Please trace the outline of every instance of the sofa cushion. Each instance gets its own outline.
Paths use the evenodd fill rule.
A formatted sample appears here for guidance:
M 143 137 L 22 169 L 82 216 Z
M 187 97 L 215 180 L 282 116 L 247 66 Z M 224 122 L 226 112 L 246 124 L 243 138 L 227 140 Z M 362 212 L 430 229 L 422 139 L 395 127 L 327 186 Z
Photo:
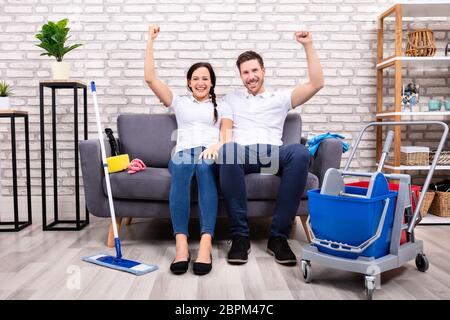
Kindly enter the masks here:
M 112 193 L 114 198 L 134 200 L 145 200 L 168 201 L 169 197 L 170 184 L 171 176 L 167 168 L 152 168 L 150 167 L 143 171 L 140 171 L 134 174 L 128 174 L 126 171 L 110 174 L 110 178 Z M 105 179 L 103 179 L 103 191 L 107 197 L 107 193 Z
M 129 154 L 130 160 L 137 158 L 141 159 L 147 166 L 162 168 L 168 166 L 172 151 L 175 146 L 176 138 L 176 132 L 177 126 L 174 114 L 123 114 L 118 116 L 117 124 L 120 143 L 120 149 L 121 153 Z
M 146 170 L 133 174 L 128 174 L 127 171 L 111 174 L 110 177 L 112 193 L 114 198 L 134 200 L 145 200 L 168 201 L 169 197 L 171 176 L 167 168 L 147 168 Z M 247 196 L 248 200 L 274 200 L 276 199 L 280 181 L 280 177 L 273 175 L 268 175 L 253 173 L 245 176 Z M 318 188 L 319 184 L 318 179 L 314 174 L 308 172 L 308 181 L 304 192 L 301 198 L 306 198 L 306 192 L 311 189 Z M 194 178 L 191 188 L 191 201 L 197 202 L 197 186 Z M 103 178 L 103 190 L 107 197 L 106 184 Z

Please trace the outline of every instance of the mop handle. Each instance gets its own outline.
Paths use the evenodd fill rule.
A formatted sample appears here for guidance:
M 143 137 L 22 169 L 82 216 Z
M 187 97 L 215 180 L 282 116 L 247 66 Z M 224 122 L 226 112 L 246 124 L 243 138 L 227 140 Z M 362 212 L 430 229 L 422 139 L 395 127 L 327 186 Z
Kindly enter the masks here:
M 390 130 L 389 130 L 383 147 L 381 157 L 378 165 L 377 172 L 381 172 L 385 162 L 391 146 L 392 142 L 394 138 L 394 131 Z
M 95 81 L 91 81 L 91 89 L 93 97 L 94 107 L 95 111 L 99 142 L 100 142 L 102 162 L 104 170 L 105 179 L 109 204 L 111 218 L 115 243 L 117 257 L 121 259 L 122 253 L 121 255 L 120 241 L 118 236 L 118 232 L 116 222 L 115 212 L 113 203 L 112 198 L 112 194 L 109 176 L 108 166 L 107 164 L 105 147 L 103 139 L 103 134 L 101 128 L 101 124 L 98 104 Z

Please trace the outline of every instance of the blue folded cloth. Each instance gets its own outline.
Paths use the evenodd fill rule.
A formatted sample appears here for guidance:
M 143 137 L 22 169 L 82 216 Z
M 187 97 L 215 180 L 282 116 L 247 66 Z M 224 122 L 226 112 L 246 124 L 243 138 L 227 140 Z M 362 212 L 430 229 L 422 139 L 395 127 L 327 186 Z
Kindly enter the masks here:
M 325 139 L 331 138 L 335 138 L 344 139 L 345 137 L 339 134 L 336 134 L 328 132 L 327 133 L 318 135 L 313 137 L 308 140 L 307 139 L 308 144 L 308 148 L 311 154 L 314 156 L 321 142 Z M 345 153 L 349 148 L 349 144 L 344 142 L 342 142 L 343 148 L 343 153 Z

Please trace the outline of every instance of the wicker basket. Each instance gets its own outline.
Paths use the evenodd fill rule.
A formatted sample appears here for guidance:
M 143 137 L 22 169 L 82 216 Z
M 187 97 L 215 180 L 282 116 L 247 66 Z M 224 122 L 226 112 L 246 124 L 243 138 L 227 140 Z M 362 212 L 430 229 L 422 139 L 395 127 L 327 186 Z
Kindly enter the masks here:
M 401 146 L 401 158 L 400 160 L 402 165 L 413 166 L 429 165 L 429 148 L 425 147 L 405 146 Z
M 430 207 L 432 203 L 435 196 L 435 191 L 427 191 L 424 198 L 420 211 L 422 217 L 425 217 L 428 213 Z
M 430 29 L 418 29 L 408 33 L 408 41 L 405 54 L 406 56 L 419 57 L 434 56 L 436 52 L 436 47 L 434 38 L 433 33 Z
M 436 190 L 434 199 L 430 207 L 429 212 L 435 215 L 442 217 L 450 217 L 450 192 L 445 192 L 437 191 Z
M 442 151 L 439 157 L 437 164 L 440 165 L 450 165 L 450 151 Z M 429 163 L 431 164 L 434 159 L 436 151 L 431 151 L 429 157 Z

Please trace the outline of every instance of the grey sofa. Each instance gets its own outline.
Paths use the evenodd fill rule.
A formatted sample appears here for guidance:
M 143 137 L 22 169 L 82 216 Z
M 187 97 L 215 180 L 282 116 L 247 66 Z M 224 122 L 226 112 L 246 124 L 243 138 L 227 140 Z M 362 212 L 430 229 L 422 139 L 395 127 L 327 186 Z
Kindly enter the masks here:
M 120 152 L 129 154 L 130 159 L 139 158 L 148 166 L 147 170 L 129 174 L 125 171 L 110 175 L 111 185 L 116 215 L 120 217 L 170 217 L 168 202 L 170 185 L 170 174 L 167 168 L 171 153 L 175 145 L 177 124 L 174 115 L 164 114 L 123 114 L 118 116 L 117 131 L 120 148 Z M 84 182 L 86 204 L 90 213 L 99 217 L 110 217 L 106 189 L 101 161 L 100 144 L 97 138 L 80 142 L 80 153 L 82 173 Z M 250 174 L 245 176 L 248 200 L 248 217 L 270 216 L 274 209 L 280 177 L 273 175 Z M 296 215 L 304 216 L 308 215 L 306 192 L 311 189 L 319 187 L 327 169 L 331 167 L 338 168 L 340 164 L 342 152 L 342 143 L 336 139 L 326 139 L 321 144 L 314 159 L 312 159 L 306 187 Z M 285 122 L 282 139 L 284 144 L 288 144 L 304 142 L 301 138 L 301 116 L 296 113 L 289 113 Z M 193 183 L 191 194 L 191 216 L 197 216 L 197 196 L 195 183 Z M 226 216 L 226 208 L 224 200 L 220 198 L 218 216 Z

